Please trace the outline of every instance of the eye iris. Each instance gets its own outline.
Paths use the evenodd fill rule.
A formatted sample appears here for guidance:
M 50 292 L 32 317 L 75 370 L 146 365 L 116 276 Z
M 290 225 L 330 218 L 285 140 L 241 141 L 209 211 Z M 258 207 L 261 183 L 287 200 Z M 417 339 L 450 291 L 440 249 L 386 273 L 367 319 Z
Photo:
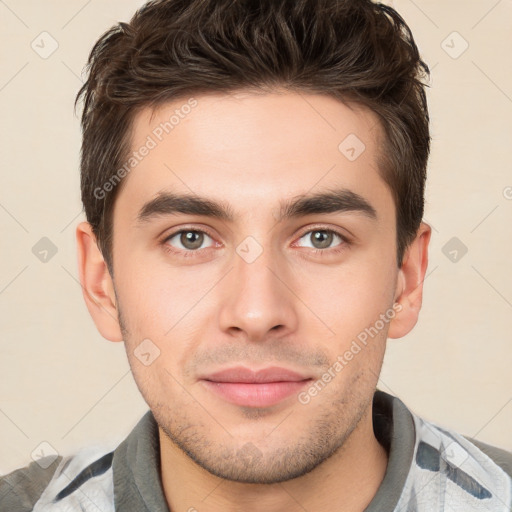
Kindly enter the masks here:
M 202 233 L 194 231 L 189 231 L 181 233 L 180 237 L 180 241 L 183 245 L 185 247 L 189 249 L 197 249 L 202 245 L 204 236 Z
M 333 233 L 322 230 L 312 232 L 313 245 L 317 248 L 327 248 L 331 245 L 333 237 Z M 318 241 L 319 245 L 316 245 Z

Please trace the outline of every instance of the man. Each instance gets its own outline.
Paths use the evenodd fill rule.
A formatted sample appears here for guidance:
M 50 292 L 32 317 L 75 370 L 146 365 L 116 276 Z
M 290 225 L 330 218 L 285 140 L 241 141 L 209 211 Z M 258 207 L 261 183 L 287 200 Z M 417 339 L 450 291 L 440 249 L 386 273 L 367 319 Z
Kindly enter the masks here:
M 76 100 L 83 97 L 82 198 L 88 221 L 77 226 L 80 277 L 86 303 L 100 333 L 110 341 L 124 341 L 133 376 L 150 410 L 115 451 L 86 448 L 73 455 L 59 458 L 45 470 L 34 464 L 5 476 L 2 482 L 2 510 L 171 511 L 352 511 L 511 510 L 511 455 L 443 429 L 416 416 L 398 399 L 376 389 L 387 338 L 401 338 L 415 326 L 421 306 L 431 228 L 422 221 L 426 163 L 429 151 L 429 118 L 422 79 L 428 74 L 407 25 L 393 9 L 364 0 L 157 0 L 144 5 L 129 22 L 112 27 L 96 44 L 89 58 L 89 77 Z

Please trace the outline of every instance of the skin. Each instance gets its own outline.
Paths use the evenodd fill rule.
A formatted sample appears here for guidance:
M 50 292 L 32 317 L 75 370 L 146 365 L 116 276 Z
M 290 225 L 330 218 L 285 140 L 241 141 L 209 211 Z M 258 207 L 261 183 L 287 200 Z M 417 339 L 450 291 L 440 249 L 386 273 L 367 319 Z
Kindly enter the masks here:
M 372 424 L 372 400 L 385 351 L 386 339 L 403 337 L 415 326 L 421 305 L 430 229 L 424 222 L 407 250 L 401 268 L 397 268 L 395 206 L 389 189 L 380 176 L 378 163 L 383 134 L 376 116 L 365 108 L 347 105 L 326 96 L 276 91 L 269 93 L 208 94 L 196 97 L 198 104 L 127 176 L 114 205 L 113 281 L 87 222 L 76 227 L 80 276 L 86 303 L 100 333 L 110 341 L 123 341 L 136 383 L 159 424 L 163 490 L 171 510 L 230 511 L 364 510 L 375 494 L 386 472 L 387 454 L 374 435 Z M 319 380 L 360 333 L 396 304 L 400 309 L 368 344 L 306 405 L 292 396 L 269 408 L 243 407 L 227 402 L 207 390 L 199 376 L 237 364 L 256 369 L 279 364 Z M 357 211 L 315 214 L 278 221 L 279 202 L 341 186 L 363 197 L 376 211 L 376 219 Z M 162 215 L 139 224 L 136 217 L 144 204 L 163 191 L 198 195 L 230 205 L 234 221 L 187 214 Z M 140 148 L 154 128 L 187 102 L 185 98 L 161 106 L 156 111 L 142 110 L 135 119 L 131 147 Z M 350 134 L 355 134 L 367 147 L 355 161 L 348 160 L 337 147 Z M 178 236 L 164 240 L 181 229 L 209 230 L 196 252 Z M 250 235 L 257 241 L 263 252 L 250 264 L 235 250 Z M 134 354 L 143 339 L 149 339 L 161 352 L 147 367 Z M 335 237 L 315 255 L 315 232 L 330 229 L 339 231 L 347 240 Z

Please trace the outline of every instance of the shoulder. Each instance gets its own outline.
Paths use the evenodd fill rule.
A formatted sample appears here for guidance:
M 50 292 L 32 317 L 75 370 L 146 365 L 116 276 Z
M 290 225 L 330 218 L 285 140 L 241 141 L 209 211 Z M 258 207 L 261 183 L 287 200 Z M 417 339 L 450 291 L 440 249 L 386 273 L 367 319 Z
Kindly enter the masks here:
M 15 470 L 7 474 L 0 477 L 0 510 L 10 510 L 18 512 L 30 512 L 53 477 L 55 472 L 62 460 L 62 455 L 56 459 L 53 457 L 45 457 L 26 466 Z
M 478 441 L 468 436 L 464 436 L 468 441 L 474 445 L 481 451 L 491 459 L 494 463 L 500 467 L 512 478 L 512 452 Z
M 50 510 L 57 512 L 65 510 L 91 511 L 91 502 L 105 512 L 110 512 L 113 508 L 112 465 L 113 451 L 105 450 L 105 446 L 91 446 L 82 448 L 70 456 L 53 458 L 43 458 L 24 467 L 16 470 L 0 478 L 0 510 L 8 510 L 14 512 L 34 512 Z M 79 488 L 82 492 L 75 493 Z
M 441 499 L 445 507 L 458 510 L 459 505 L 464 503 L 466 509 L 477 510 L 502 510 L 502 504 L 512 507 L 512 478 L 507 467 L 511 460 L 511 455 L 504 450 L 471 440 L 456 432 L 415 416 L 417 434 L 417 447 L 414 459 L 413 471 L 418 482 L 430 486 L 431 499 Z M 439 489 L 443 489 L 442 496 L 438 496 Z

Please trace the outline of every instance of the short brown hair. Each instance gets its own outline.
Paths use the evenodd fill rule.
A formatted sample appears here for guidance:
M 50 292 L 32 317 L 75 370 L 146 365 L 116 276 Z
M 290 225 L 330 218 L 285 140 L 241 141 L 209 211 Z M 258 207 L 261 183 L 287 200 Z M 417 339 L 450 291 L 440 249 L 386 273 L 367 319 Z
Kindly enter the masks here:
M 385 135 L 379 171 L 392 192 L 397 212 L 397 261 L 400 268 L 405 250 L 414 238 L 423 216 L 426 169 L 430 146 L 429 118 L 423 78 L 429 76 L 429 68 L 421 59 L 409 27 L 398 13 L 390 7 L 364 0 L 154 0 L 141 7 L 128 23 L 120 22 L 103 34 L 93 47 L 87 63 L 88 79 L 77 94 L 75 106 L 83 95 L 81 166 L 81 196 L 87 218 L 112 276 L 113 272 L 112 246 L 113 240 L 112 214 L 114 201 L 123 183 L 99 197 L 98 191 L 118 172 L 130 150 L 131 130 L 135 114 L 143 107 L 157 107 L 163 103 L 190 95 L 211 92 L 231 92 L 243 89 L 270 91 L 278 88 L 294 91 L 325 94 L 345 102 L 354 102 L 367 107 L 379 116 Z

